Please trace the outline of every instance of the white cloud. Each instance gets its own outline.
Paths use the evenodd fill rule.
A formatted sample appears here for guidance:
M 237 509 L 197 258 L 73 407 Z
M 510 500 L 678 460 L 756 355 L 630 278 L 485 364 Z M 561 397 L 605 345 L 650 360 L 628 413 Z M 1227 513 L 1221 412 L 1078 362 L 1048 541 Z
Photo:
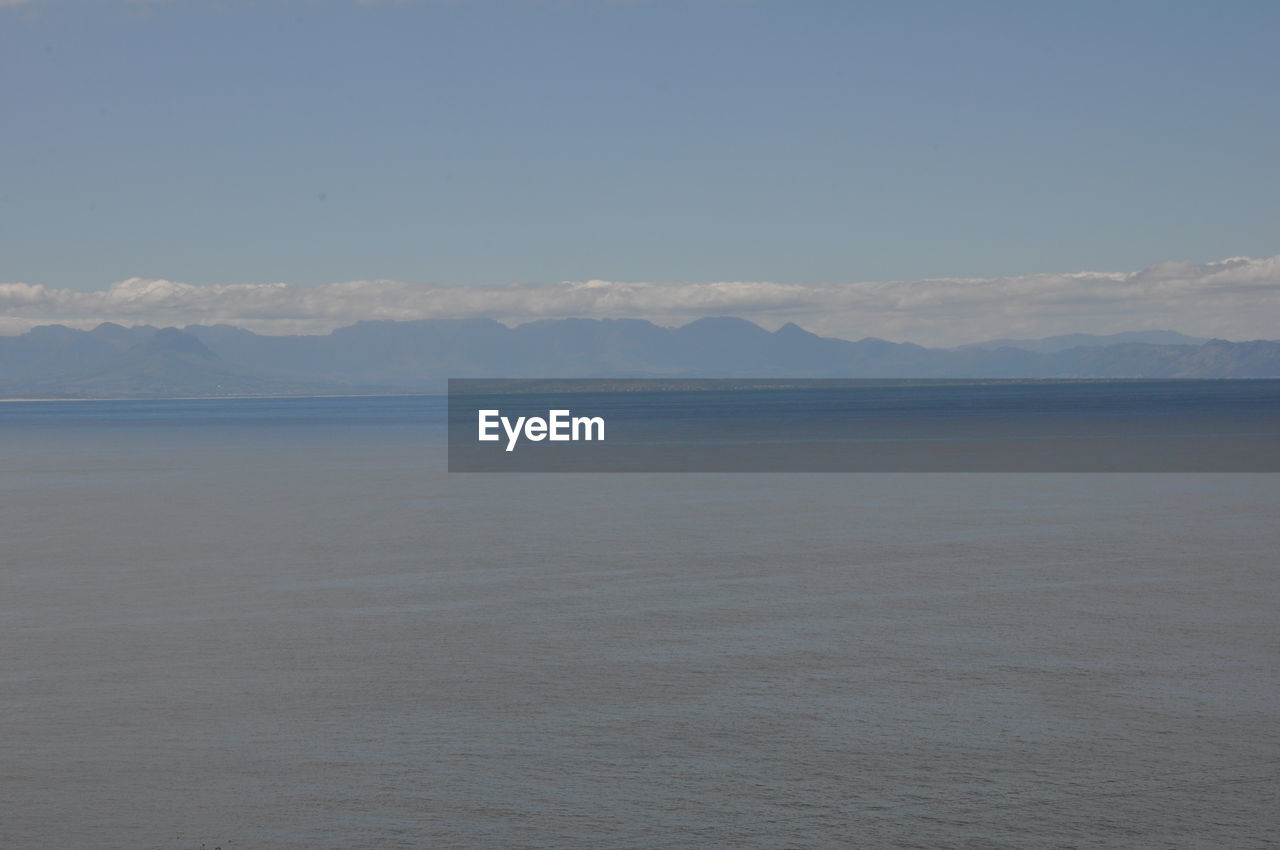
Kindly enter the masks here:
M 206 285 L 132 278 L 98 291 L 56 289 L 29 283 L 0 284 L 0 333 L 18 333 L 37 324 L 59 323 L 89 328 L 103 321 L 171 325 L 228 323 L 264 333 L 322 333 L 357 320 L 490 317 L 513 324 L 543 318 L 580 317 L 646 318 L 662 324 L 680 324 L 702 316 L 733 314 L 774 328 L 790 320 L 817 333 L 854 339 L 871 336 L 945 346 L 995 337 L 1173 328 L 1190 334 L 1234 339 L 1275 338 L 1280 324 L 1280 255 L 1260 259 L 1239 257 L 1205 264 L 1167 261 L 1137 272 L 1096 272 L 809 285 L 768 282 L 719 282 L 709 283 L 593 281 L 495 287 L 422 285 L 390 280 L 354 281 L 311 286 L 282 283 Z

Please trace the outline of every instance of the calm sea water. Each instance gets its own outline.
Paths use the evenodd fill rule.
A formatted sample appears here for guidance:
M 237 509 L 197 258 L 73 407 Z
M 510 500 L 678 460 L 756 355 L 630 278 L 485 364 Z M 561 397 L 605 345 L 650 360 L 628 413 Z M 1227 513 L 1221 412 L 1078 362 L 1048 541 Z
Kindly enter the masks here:
M 883 475 L 450 475 L 445 472 L 442 398 L 4 403 L 0 418 L 0 848 L 407 848 L 1268 847 L 1280 842 L 1279 475 L 947 474 Z

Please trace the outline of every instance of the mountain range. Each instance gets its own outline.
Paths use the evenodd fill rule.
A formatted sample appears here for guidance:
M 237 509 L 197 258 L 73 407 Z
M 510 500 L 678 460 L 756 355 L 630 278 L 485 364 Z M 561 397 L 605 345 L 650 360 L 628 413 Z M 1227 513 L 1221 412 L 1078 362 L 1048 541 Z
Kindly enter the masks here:
M 515 327 L 484 319 L 361 322 L 317 336 L 266 336 L 226 325 L 161 328 L 106 323 L 87 331 L 55 325 L 37 327 L 20 336 L 0 337 L 0 397 L 140 397 L 419 392 L 440 392 L 449 377 L 554 377 L 1165 378 L 1280 377 L 1280 342 L 1203 340 L 1164 331 L 1098 336 L 1080 334 L 1036 340 L 1001 340 L 942 350 L 872 338 L 855 341 L 821 337 L 790 323 L 772 332 L 740 318 L 703 318 L 675 329 L 631 319 L 569 319 L 537 321 Z
M 1072 334 L 1033 339 L 999 339 L 959 346 L 960 349 L 985 349 L 1014 348 L 1040 352 L 1057 352 L 1079 347 L 1105 346 L 1126 343 L 1141 343 L 1159 345 L 1203 345 L 1210 339 L 1193 337 L 1173 331 L 1160 330 L 1124 332 L 1105 335 L 1083 334 Z

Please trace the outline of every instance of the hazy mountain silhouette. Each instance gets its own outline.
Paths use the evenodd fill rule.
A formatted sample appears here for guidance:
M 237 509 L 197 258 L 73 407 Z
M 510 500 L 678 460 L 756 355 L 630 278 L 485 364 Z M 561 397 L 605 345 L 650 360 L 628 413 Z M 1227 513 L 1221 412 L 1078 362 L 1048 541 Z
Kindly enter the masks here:
M 268 394 L 308 392 L 324 388 L 326 384 L 272 377 L 253 368 L 227 362 L 204 345 L 197 337 L 174 328 L 159 329 L 144 327 L 129 329 L 106 323 L 88 332 L 57 326 L 39 327 L 24 335 L 0 340 L 0 392 L 7 396 L 70 397 L 164 397 L 194 395 Z
M 1209 341 L 1202 344 L 1157 344 L 1129 339 L 1192 339 L 1173 332 L 1140 332 L 1103 337 L 1076 335 L 1021 342 L 1029 347 L 987 344 L 944 350 L 869 338 L 853 341 L 818 336 L 790 323 L 773 333 L 740 318 L 704 318 L 674 329 L 628 319 L 573 319 L 537 321 L 512 328 L 488 319 L 360 322 L 320 336 L 264 336 L 231 326 L 191 326 L 182 330 L 102 324 L 89 332 L 48 325 L 15 337 L 0 337 L 0 393 L 6 396 L 147 397 L 186 395 L 295 394 L 440 391 L 448 377 L 692 377 L 1036 378 L 1041 377 L 1280 377 L 1280 343 Z M 1081 338 L 1088 343 L 1061 349 L 1062 341 Z
M 1012 348 L 1041 352 L 1057 352 L 1079 347 L 1109 346 L 1126 343 L 1139 343 L 1157 345 L 1203 345 L 1208 339 L 1192 337 L 1175 331 L 1161 330 L 1147 330 L 1102 335 L 1086 334 L 1072 334 L 1033 339 L 999 339 L 959 346 L 958 350 Z

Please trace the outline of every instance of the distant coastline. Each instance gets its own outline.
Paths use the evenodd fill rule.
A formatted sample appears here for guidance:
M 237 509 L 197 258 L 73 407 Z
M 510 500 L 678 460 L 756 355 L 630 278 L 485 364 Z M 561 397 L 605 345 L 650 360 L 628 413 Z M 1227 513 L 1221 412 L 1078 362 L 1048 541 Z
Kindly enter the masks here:
M 488 319 L 359 322 L 322 336 L 264 336 L 226 325 L 165 328 L 104 324 L 87 331 L 54 325 L 42 326 L 19 336 L 0 337 L 0 397 L 25 400 L 143 398 L 326 397 L 444 393 L 450 378 L 662 380 L 731 379 L 775 381 L 785 385 L 812 380 L 898 380 L 902 381 L 1280 378 L 1280 341 L 1203 341 L 1169 331 L 1102 336 L 1075 335 L 1034 340 L 998 340 L 949 350 L 868 338 L 855 341 L 819 336 L 790 323 L 772 332 L 741 318 L 702 318 L 676 328 L 637 320 L 581 319 L 540 321 L 513 327 Z
M 533 379 L 466 379 L 473 393 L 477 385 L 485 385 L 479 393 L 499 395 L 573 393 L 696 392 L 751 391 L 817 390 L 847 388 L 919 388 L 968 386 L 1077 385 L 1130 383 L 1135 384 L 1167 384 L 1280 381 L 1280 378 L 1141 378 L 829 378 L 781 380 L 765 379 L 718 379 L 714 378 L 656 379 L 638 377 L 610 379 L 573 378 Z M 421 398 L 448 398 L 448 389 L 402 392 L 233 394 L 229 395 L 179 395 L 0 397 L 0 403 L 204 401 Z

